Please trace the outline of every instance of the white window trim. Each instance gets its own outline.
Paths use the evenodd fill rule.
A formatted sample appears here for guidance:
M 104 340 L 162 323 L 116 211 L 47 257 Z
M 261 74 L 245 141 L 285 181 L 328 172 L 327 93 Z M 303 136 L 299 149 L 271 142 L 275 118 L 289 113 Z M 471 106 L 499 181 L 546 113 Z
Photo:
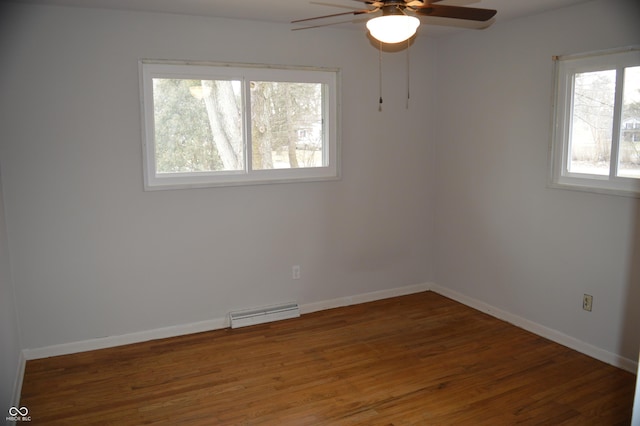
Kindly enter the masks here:
M 169 61 L 144 59 L 139 61 L 139 69 L 142 127 L 143 170 L 145 191 L 155 190 L 245 185 L 335 180 L 340 179 L 340 70 L 336 68 L 303 67 L 226 63 L 199 61 Z M 245 170 L 192 173 L 164 173 L 160 175 L 156 173 L 154 123 L 153 93 L 152 78 L 234 79 L 243 80 L 243 90 L 247 90 L 249 80 L 306 82 L 313 83 L 323 83 L 325 88 L 323 109 L 327 110 L 323 121 L 325 140 L 323 153 L 326 166 L 283 169 L 257 170 L 251 169 L 250 161 L 245 161 Z M 245 116 L 245 159 L 251 159 L 250 144 L 246 142 L 250 136 L 250 127 Z
M 640 46 L 630 46 L 625 48 L 581 54 L 560 56 L 554 57 L 554 75 L 551 141 L 549 151 L 549 187 L 568 189 L 640 198 L 640 179 L 627 178 L 615 176 L 615 169 L 618 163 L 617 150 L 612 149 L 610 172 L 608 176 L 603 176 L 568 172 L 568 155 L 571 112 L 572 90 L 572 77 L 576 72 L 595 71 L 607 69 L 612 69 L 610 55 L 618 55 L 615 61 L 617 70 L 629 66 L 640 65 L 638 58 L 640 51 Z M 621 107 L 622 85 L 618 84 L 616 88 L 616 107 L 614 111 L 614 123 L 620 121 Z M 612 140 L 618 140 L 620 129 L 614 126 Z

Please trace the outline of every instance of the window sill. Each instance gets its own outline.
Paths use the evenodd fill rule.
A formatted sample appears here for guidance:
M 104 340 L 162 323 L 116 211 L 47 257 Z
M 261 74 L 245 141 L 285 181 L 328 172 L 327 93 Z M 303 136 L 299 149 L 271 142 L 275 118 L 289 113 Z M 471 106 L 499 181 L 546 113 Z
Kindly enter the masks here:
M 640 181 L 633 180 L 629 182 L 625 182 L 622 186 L 611 182 L 607 179 L 596 179 L 574 178 L 563 177 L 557 181 L 553 181 L 548 184 L 548 188 L 561 189 L 602 194 L 635 198 L 640 198 Z

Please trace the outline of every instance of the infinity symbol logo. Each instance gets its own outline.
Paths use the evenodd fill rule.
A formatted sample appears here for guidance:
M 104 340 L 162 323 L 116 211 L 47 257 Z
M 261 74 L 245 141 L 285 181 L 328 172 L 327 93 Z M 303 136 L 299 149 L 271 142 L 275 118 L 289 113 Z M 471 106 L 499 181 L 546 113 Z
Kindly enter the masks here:
M 10 416 L 19 416 L 17 415 L 24 416 L 22 417 L 27 416 L 27 415 L 29 411 L 27 407 L 24 406 L 19 408 L 13 407 L 11 407 L 8 412 Z

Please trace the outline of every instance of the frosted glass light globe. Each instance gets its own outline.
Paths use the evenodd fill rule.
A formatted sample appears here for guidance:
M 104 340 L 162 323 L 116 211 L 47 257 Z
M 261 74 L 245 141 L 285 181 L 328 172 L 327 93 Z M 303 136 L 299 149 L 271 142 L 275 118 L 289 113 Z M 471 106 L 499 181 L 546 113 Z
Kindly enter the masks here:
M 419 19 L 415 17 L 406 15 L 385 15 L 368 20 L 366 25 L 372 36 L 378 40 L 385 43 L 397 43 L 407 40 L 415 34 L 420 23 Z

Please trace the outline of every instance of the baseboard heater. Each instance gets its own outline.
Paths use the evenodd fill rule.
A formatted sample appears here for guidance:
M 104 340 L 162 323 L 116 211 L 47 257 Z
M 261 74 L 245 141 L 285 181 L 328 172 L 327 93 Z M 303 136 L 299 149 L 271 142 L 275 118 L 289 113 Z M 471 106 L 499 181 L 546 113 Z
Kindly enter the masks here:
M 241 311 L 235 311 L 230 313 L 230 322 L 231 328 L 236 328 L 287 319 L 299 317 L 300 315 L 299 307 L 297 303 L 289 303 L 280 305 Z

